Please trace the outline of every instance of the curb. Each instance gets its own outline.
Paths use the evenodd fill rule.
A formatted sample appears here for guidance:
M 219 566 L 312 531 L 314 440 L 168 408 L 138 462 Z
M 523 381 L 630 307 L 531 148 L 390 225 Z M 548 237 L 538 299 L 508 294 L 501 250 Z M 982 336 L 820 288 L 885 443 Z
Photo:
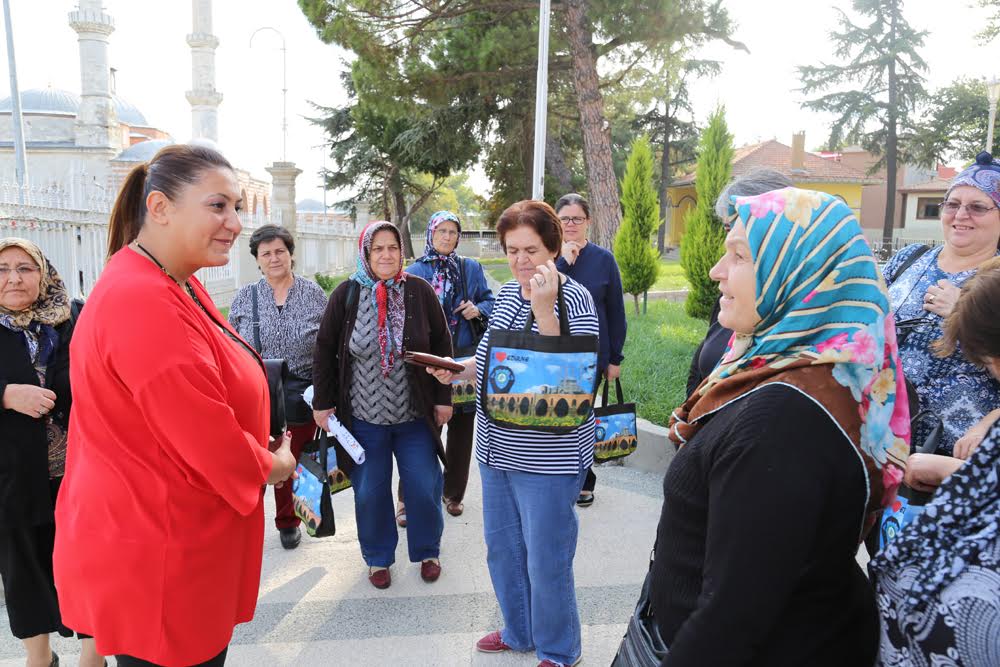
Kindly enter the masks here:
M 639 434 L 638 445 L 635 452 L 625 458 L 624 466 L 651 473 L 664 474 L 675 453 L 675 449 L 672 443 L 667 438 L 667 428 L 655 424 L 647 420 L 639 418 L 637 424 Z
M 657 291 L 648 293 L 648 298 L 651 300 L 664 300 L 674 302 L 681 302 L 685 300 L 689 291 L 685 289 L 683 290 Z

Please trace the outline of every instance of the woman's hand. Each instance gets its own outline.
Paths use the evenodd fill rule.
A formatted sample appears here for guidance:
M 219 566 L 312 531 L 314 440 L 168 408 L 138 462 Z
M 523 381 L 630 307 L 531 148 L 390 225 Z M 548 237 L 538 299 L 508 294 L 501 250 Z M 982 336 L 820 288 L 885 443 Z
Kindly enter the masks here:
M 561 256 L 569 265 L 573 265 L 578 257 L 581 249 L 581 245 L 574 241 L 568 241 L 563 244 L 562 249 Z
M 559 283 L 561 279 L 553 261 L 549 260 L 544 264 L 537 267 L 537 273 L 530 279 L 531 293 L 531 305 L 535 319 L 538 324 L 540 333 L 551 335 L 558 332 L 558 321 L 554 313 L 554 308 L 558 293 Z
M 5 389 L 2 400 L 3 408 L 12 410 L 33 418 L 41 418 L 50 412 L 55 405 L 56 395 L 53 391 L 36 385 L 20 384 L 8 384 Z
M 273 458 L 273 463 L 272 468 L 267 480 L 267 484 L 274 484 L 278 489 L 291 477 L 297 466 L 297 462 L 291 451 L 291 433 L 286 431 L 277 449 L 272 452 Z
M 475 357 L 472 357 L 460 363 L 464 366 L 464 370 L 457 373 L 445 369 L 432 367 L 429 366 L 424 369 L 442 384 L 450 384 L 455 381 L 466 381 L 473 380 L 475 376 Z M 451 361 L 455 361 L 450 357 L 443 357 Z
M 621 368 L 619 365 L 609 364 L 606 369 L 606 376 L 609 381 L 613 381 L 620 378 L 621 372 Z
M 931 312 L 945 318 L 951 313 L 960 295 L 961 289 L 946 280 L 942 279 L 935 284 L 929 287 L 925 294 L 923 308 L 927 311 Z
M 452 311 L 457 314 L 461 314 L 464 319 L 469 320 L 479 317 L 481 313 L 477 306 L 473 302 L 464 300 Z
M 964 435 L 956 441 L 953 450 L 953 456 L 958 459 L 967 460 L 981 443 L 993 425 L 1000 417 L 1000 409 L 992 411 L 979 420 L 978 422 L 968 429 Z
M 434 405 L 434 415 L 435 423 L 440 427 L 447 423 L 451 418 L 453 414 L 453 406 L 438 405 Z
M 313 410 L 314 421 L 318 427 L 326 431 L 329 417 L 335 413 L 335 408 L 331 408 L 326 410 Z
M 964 461 L 948 456 L 929 454 L 917 453 L 911 455 L 907 460 L 903 483 L 913 489 L 925 492 L 933 492 L 949 476 L 963 465 Z

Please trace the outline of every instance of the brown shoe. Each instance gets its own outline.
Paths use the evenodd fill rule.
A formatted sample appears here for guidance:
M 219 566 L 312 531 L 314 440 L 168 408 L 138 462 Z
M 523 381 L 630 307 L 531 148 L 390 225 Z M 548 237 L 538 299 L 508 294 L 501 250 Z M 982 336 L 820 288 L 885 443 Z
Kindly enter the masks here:
M 421 577 L 425 582 L 430 583 L 437 581 L 441 573 L 441 568 L 440 563 L 433 560 L 424 560 L 421 564 Z
M 391 575 L 388 568 L 383 568 L 379 569 L 369 568 L 369 581 L 376 589 L 387 589 L 391 584 Z
M 405 506 L 402 502 L 398 502 L 395 517 L 396 522 L 399 527 L 404 528 L 407 526 L 407 519 Z
M 463 515 L 464 507 L 463 503 L 449 500 L 446 504 L 446 511 L 452 516 L 456 517 Z

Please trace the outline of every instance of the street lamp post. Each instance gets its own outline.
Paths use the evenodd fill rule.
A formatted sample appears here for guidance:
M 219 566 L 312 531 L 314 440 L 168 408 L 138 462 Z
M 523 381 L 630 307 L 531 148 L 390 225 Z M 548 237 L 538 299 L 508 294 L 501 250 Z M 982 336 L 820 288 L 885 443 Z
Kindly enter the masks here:
M 10 11 L 9 0 L 3 0 L 3 7 L 5 23 L 12 107 L 12 118 L 15 155 L 15 176 L 19 192 L 19 201 L 24 204 L 25 198 L 24 187 L 27 181 L 26 148 L 23 130 L 23 121 L 17 77 Z
M 283 69 L 282 91 L 283 99 L 283 116 L 282 125 L 283 139 L 282 162 L 287 161 L 287 52 L 285 39 L 282 33 L 276 28 L 269 26 L 265 26 L 255 30 L 250 39 L 250 48 L 252 48 L 253 39 L 259 32 L 268 30 L 277 34 L 281 40 L 281 46 Z
M 545 150 L 547 125 L 548 55 L 550 16 L 550 0 L 540 0 L 538 58 L 537 70 L 533 169 L 532 184 L 532 198 L 541 201 L 544 197 Z
M 989 110 L 988 133 L 985 151 L 992 152 L 994 132 L 994 126 L 998 101 L 1000 101 L 1000 81 L 994 76 L 987 84 L 987 92 L 989 103 Z

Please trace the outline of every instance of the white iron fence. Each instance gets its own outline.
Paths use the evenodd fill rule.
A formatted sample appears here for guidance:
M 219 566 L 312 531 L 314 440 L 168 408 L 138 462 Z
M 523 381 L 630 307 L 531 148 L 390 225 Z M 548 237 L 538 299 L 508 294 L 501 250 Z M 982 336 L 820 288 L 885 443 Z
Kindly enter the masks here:
M 39 188 L 22 188 L 0 181 L 0 237 L 15 236 L 25 238 L 37 244 L 63 277 L 71 298 L 87 298 L 104 267 L 107 244 L 108 219 L 113 201 L 102 193 L 91 192 L 78 188 L 72 193 L 55 187 Z M 304 224 L 297 229 L 296 272 L 310 278 L 316 273 L 342 273 L 353 268 L 355 263 L 357 234 L 350 223 Z M 227 265 L 200 270 L 197 274 L 219 307 L 228 306 L 239 287 L 260 278 L 259 271 L 249 251 L 250 234 L 264 223 L 281 224 L 280 210 L 274 210 L 270 217 L 260 214 L 242 213 L 243 230 L 232 251 Z

